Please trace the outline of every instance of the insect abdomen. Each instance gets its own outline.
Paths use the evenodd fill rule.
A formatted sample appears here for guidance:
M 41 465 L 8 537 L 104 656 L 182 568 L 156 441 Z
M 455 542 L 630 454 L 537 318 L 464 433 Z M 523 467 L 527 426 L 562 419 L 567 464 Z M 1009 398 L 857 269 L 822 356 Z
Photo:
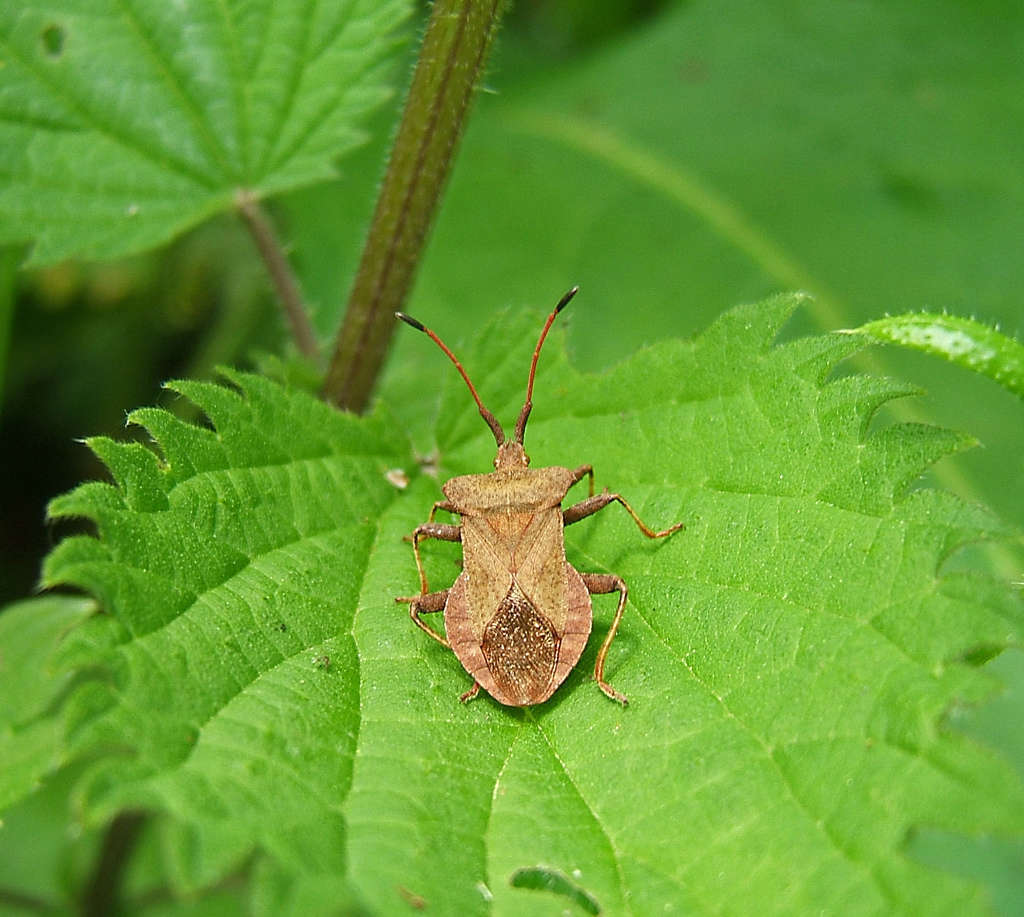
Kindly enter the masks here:
M 508 699 L 502 698 L 503 703 L 521 705 L 536 703 L 548 696 L 558 659 L 561 640 L 552 625 L 521 590 L 514 581 L 509 590 L 485 628 L 480 646 L 496 686 Z

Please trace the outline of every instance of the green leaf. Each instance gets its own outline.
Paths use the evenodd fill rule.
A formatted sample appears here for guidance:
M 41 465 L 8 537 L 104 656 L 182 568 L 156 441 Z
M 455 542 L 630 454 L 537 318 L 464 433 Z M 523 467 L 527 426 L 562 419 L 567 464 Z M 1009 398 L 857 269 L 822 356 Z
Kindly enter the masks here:
M 884 343 L 893 343 L 911 349 L 935 355 L 987 377 L 1019 396 L 1024 397 L 1024 347 L 1015 340 L 976 320 L 951 315 L 927 313 L 913 313 L 897 316 L 889 316 L 865 324 L 855 330 Z
M 363 116 L 387 97 L 395 28 L 409 14 L 408 0 L 351 0 L 321 5 L 300 0 L 169 5 L 159 0 L 63 0 L 45 5 L 19 0 L 0 10 L 0 60 L 5 78 L 0 103 L 0 155 L 5 179 L 0 190 L 0 241 L 35 241 L 29 261 L 39 265 L 70 257 L 109 258 L 154 246 L 217 212 L 231 207 L 240 188 L 265 196 L 333 177 L 335 159 L 364 139 L 358 125 Z
M 384 476 L 402 452 L 402 440 L 382 424 L 339 414 L 301 392 L 287 392 L 259 377 L 230 375 L 239 390 L 205 383 L 177 383 L 173 386 L 204 410 L 216 430 L 189 425 L 160 410 L 137 411 L 133 417 L 155 434 L 167 464 L 137 445 L 95 440 L 92 445 L 108 464 L 118 485 L 87 485 L 52 503 L 53 515 L 86 515 L 96 521 L 101 540 L 70 539 L 51 556 L 44 576 L 90 587 L 115 614 L 117 631 L 110 652 L 112 708 L 89 705 L 75 729 L 77 747 L 132 748 L 130 762 L 112 758 L 91 778 L 91 809 L 103 818 L 124 805 L 166 809 L 182 823 L 178 845 L 203 851 L 176 864 L 177 882 L 186 889 L 201 885 L 242 862 L 255 844 L 271 851 L 291 867 L 328 873 L 340 868 L 344 830 L 337 803 L 349 781 L 358 726 L 358 663 L 350 631 L 361 575 L 374 540 L 377 516 L 394 490 Z
M 0 611 L 0 759 L 5 763 L 0 770 L 0 812 L 39 787 L 40 781 L 64 763 L 63 722 L 57 705 L 71 683 L 71 675 L 61 663 L 60 647 L 68 632 L 95 611 L 95 603 L 87 599 L 64 596 L 47 596 L 13 604 Z
M 1024 829 L 1024 785 L 1006 761 L 948 727 L 943 716 L 953 705 L 979 703 L 995 686 L 976 661 L 1024 638 L 1024 606 L 1002 583 L 942 565 L 965 542 L 1011 534 L 990 512 L 912 483 L 931 462 L 964 444 L 964 438 L 924 427 L 869 428 L 879 405 L 908 391 L 900 382 L 832 373 L 864 340 L 839 334 L 771 344 L 798 300 L 787 296 L 728 313 L 694 341 L 661 342 L 602 375 L 577 374 L 553 344 L 541 359 L 527 444 L 535 465 L 594 463 L 598 484 L 620 492 L 656 527 L 684 519 L 688 528 L 662 543 L 645 541 L 626 514 L 613 507 L 566 530 L 568 559 L 580 570 L 621 574 L 631 597 L 605 673 L 632 702 L 625 710 L 600 694 L 591 677 L 597 645 L 610 623 L 615 596 L 595 597 L 595 632 L 581 662 L 549 703 L 530 709 L 502 708 L 487 697 L 458 704 L 470 681 L 453 655 L 414 628 L 393 598 L 418 588 L 411 549 L 403 540 L 439 497 L 438 482 L 417 472 L 401 431 L 420 421 L 341 416 L 301 393 L 249 375 L 231 374 L 232 387 L 192 383 L 173 386 L 204 410 L 211 426 L 193 426 L 154 409 L 132 415 L 154 434 L 163 462 L 132 445 L 95 441 L 117 483 L 85 486 L 54 502 L 53 513 L 94 519 L 100 538 L 67 540 L 48 560 L 45 578 L 89 587 L 109 613 L 106 639 L 92 642 L 109 676 L 83 686 L 70 704 L 73 748 L 96 759 L 80 795 L 90 821 L 130 806 L 155 809 L 179 827 L 165 842 L 173 885 L 191 892 L 214 883 L 256 857 L 253 904 L 265 912 L 328 910 L 334 900 L 385 914 L 419 903 L 439 913 L 555 913 L 590 902 L 604 913 L 651 913 L 669 904 L 696 912 L 984 912 L 984 897 L 969 881 L 925 867 L 903 849 L 913 827 L 1007 837 Z M 486 402 L 507 425 L 517 414 L 539 317 L 504 314 L 458 352 Z M 495 445 L 456 373 L 437 352 L 440 398 L 434 429 L 443 476 L 488 469 Z M 427 542 L 423 549 L 430 582 L 440 589 L 458 575 L 458 546 Z M 523 875 L 559 878 L 545 889 L 523 887 Z M 388 482 L 394 466 L 413 476 L 406 491 Z
M 75 910 L 89 865 L 94 862 L 102 841 L 101 832 L 84 829 L 75 817 L 72 795 L 76 784 L 80 781 L 85 766 L 81 765 L 61 770 L 46 778 L 39 789 L 12 806 L 4 808 L 0 825 L 0 904 L 5 905 L 3 913 L 20 915 L 32 912 L 71 913 Z
M 588 895 L 577 887 L 566 877 L 556 871 L 540 867 L 519 869 L 511 876 L 510 885 L 514 888 L 523 888 L 547 891 L 566 897 L 586 913 L 596 915 L 600 913 L 599 905 Z

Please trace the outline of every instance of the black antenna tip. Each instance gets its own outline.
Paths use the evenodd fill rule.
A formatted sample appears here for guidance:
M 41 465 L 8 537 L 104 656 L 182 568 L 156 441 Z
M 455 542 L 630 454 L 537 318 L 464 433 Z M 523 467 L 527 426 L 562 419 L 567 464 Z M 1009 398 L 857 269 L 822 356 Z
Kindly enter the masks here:
M 407 314 L 400 312 L 395 312 L 396 317 L 416 329 L 424 333 L 426 330 L 422 323 Z
M 580 287 L 575 286 L 565 293 L 559 301 L 554 311 L 558 313 L 564 309 L 577 293 Z

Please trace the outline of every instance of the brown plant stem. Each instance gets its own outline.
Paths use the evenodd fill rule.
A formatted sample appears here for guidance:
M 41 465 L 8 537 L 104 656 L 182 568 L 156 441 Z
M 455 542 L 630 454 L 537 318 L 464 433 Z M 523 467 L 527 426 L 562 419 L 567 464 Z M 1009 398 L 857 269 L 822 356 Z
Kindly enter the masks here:
M 298 284 L 281 244 L 266 213 L 253 193 L 247 190 L 240 190 L 236 196 L 236 206 L 252 236 L 269 273 L 299 351 L 308 358 L 317 359 L 319 351 L 314 331 L 304 307 Z
M 505 0 L 435 0 L 388 167 L 324 385 L 323 397 L 345 410 L 364 411 L 383 363 L 395 325 L 394 314 L 402 305 L 409 290 L 461 136 L 472 97 L 506 4 Z

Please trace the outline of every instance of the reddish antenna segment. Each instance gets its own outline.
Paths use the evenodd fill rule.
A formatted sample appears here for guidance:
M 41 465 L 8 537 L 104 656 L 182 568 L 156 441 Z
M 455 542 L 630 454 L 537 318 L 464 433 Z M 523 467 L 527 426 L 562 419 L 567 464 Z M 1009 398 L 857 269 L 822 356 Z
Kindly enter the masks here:
M 416 329 L 426 334 L 437 344 L 453 363 L 466 383 L 482 417 L 490 428 L 495 437 L 497 445 L 501 446 L 505 440 L 505 435 L 501 426 L 493 414 L 484 406 L 474 386 L 460 362 L 438 335 L 414 318 L 402 312 L 396 312 L 395 316 Z
M 527 421 L 532 410 L 532 396 L 539 356 L 549 331 L 556 317 L 574 297 L 578 291 L 577 285 L 564 294 L 546 320 L 533 353 L 528 379 L 526 398 L 515 426 L 513 441 L 522 445 Z M 464 380 L 479 410 L 480 414 L 492 431 L 499 447 L 505 442 L 505 434 L 498 420 L 483 404 L 473 384 L 461 363 L 437 334 L 414 318 L 402 312 L 396 312 L 395 316 L 416 329 L 428 335 L 440 348 L 455 366 Z
M 516 423 L 513 440 L 522 445 L 527 421 L 532 410 L 532 395 L 536 370 L 541 349 L 549 331 L 556 317 L 574 297 L 578 291 L 579 287 L 575 286 L 564 294 L 548 317 L 539 338 L 533 354 L 530 368 L 525 402 Z

